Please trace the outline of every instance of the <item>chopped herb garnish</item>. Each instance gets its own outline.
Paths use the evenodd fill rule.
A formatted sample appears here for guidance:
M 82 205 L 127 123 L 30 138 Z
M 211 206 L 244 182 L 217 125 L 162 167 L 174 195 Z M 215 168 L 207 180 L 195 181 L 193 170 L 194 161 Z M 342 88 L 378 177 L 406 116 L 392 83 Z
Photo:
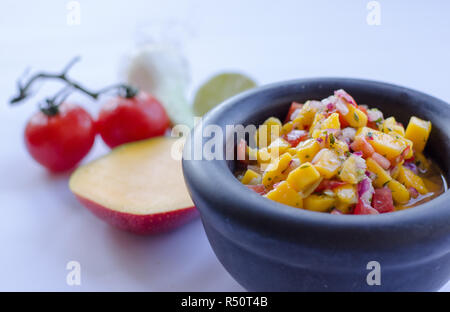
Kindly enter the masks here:
M 390 180 L 386 181 L 384 184 L 383 182 L 383 187 L 384 187 L 391 181 Z
M 305 165 L 303 166 L 299 167 L 302 169 L 309 168 L 309 165 Z
M 330 133 L 329 136 L 330 140 L 330 144 L 332 145 L 335 144 L 335 138 L 333 134 L 334 133 Z
M 354 113 L 354 119 L 357 121 L 359 121 L 359 118 L 357 114 L 356 113 L 355 111 Z

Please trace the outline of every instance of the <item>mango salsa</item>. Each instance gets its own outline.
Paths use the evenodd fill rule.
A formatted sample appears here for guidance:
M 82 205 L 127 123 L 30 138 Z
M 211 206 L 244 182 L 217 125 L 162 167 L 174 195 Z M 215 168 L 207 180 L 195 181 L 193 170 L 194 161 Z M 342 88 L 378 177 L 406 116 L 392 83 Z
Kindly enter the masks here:
M 237 165 L 236 175 L 242 184 L 269 199 L 292 207 L 319 212 L 337 214 L 373 214 L 386 213 L 415 206 L 432 199 L 447 190 L 439 169 L 422 153 L 431 132 L 431 122 L 412 116 L 406 129 L 393 115 L 385 118 L 380 110 L 359 103 L 343 90 L 336 90 L 334 94 L 320 101 L 312 100 L 303 103 L 293 102 L 284 123 L 272 116 L 256 129 L 256 146 L 249 147 L 242 139 L 237 154 L 246 156 Z

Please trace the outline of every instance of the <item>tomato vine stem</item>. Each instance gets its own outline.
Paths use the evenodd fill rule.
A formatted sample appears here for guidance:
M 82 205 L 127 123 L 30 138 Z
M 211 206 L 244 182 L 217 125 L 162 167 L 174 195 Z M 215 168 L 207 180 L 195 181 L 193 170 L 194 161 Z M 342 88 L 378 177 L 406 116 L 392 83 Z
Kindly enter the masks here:
M 96 100 L 99 96 L 112 90 L 117 90 L 119 95 L 128 98 L 136 96 L 139 90 L 134 87 L 126 84 L 117 84 L 106 87 L 96 92 L 95 92 L 84 87 L 79 83 L 67 77 L 69 70 L 81 59 L 78 55 L 70 61 L 63 69 L 60 73 L 56 73 L 40 72 L 31 77 L 26 83 L 22 83 L 19 78 L 17 85 L 19 93 L 10 100 L 10 104 L 16 104 L 28 98 L 31 94 L 31 86 L 37 81 L 41 79 L 53 79 L 60 80 L 66 83 L 66 87 L 77 90 Z M 60 105 L 55 103 L 56 99 L 59 95 L 58 94 L 54 97 L 45 99 L 48 108 L 53 112 L 53 106 L 57 106 Z

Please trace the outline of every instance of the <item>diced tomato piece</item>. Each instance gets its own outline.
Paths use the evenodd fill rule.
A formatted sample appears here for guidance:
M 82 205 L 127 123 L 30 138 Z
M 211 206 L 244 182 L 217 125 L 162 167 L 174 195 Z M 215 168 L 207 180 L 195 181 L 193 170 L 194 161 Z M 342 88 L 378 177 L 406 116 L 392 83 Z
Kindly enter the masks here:
M 375 189 L 375 191 L 372 200 L 372 204 L 375 209 L 379 212 L 381 213 L 385 213 L 394 211 L 394 206 L 392 197 L 392 193 L 390 189 L 386 187 L 382 188 Z
M 343 129 L 349 126 L 349 124 L 342 114 L 339 111 L 339 118 L 341 129 Z
M 331 190 L 344 185 L 346 184 L 346 182 L 334 180 L 327 180 L 325 179 L 319 184 L 315 190 L 315 192 L 320 192 L 324 190 L 329 189 Z
M 372 159 L 379 164 L 382 168 L 386 170 L 390 168 L 391 164 L 389 160 L 380 154 L 376 152 L 374 152 L 371 156 Z
M 292 147 L 296 147 L 300 142 L 305 140 L 308 136 L 308 132 L 303 130 L 293 130 L 283 136 L 283 140 L 284 139 L 288 142 L 289 142 Z
M 364 137 L 357 137 L 354 142 L 352 142 L 350 146 L 353 151 L 359 151 L 363 153 L 363 158 L 366 158 L 371 156 L 375 151 L 373 147 L 367 141 Z
M 248 188 L 261 195 L 265 195 L 267 192 L 266 188 L 262 184 L 259 184 L 255 185 L 246 185 Z
M 375 209 L 371 207 L 372 206 L 365 204 L 360 198 L 354 209 L 353 214 L 358 215 L 377 214 L 379 214 L 379 212 Z
M 285 123 L 291 121 L 292 114 L 298 109 L 302 108 L 303 104 L 298 103 L 293 101 L 289 109 L 288 113 L 286 117 Z
M 358 107 L 357 103 L 356 102 L 353 98 L 353 97 L 348 94 L 347 92 L 342 89 L 338 89 L 340 90 L 336 90 L 334 93 L 335 96 L 343 99 L 349 104 L 354 105 L 352 106 Z
M 241 139 L 237 146 L 237 160 L 243 163 L 247 163 L 246 152 L 247 148 L 247 144 L 245 140 L 243 139 Z

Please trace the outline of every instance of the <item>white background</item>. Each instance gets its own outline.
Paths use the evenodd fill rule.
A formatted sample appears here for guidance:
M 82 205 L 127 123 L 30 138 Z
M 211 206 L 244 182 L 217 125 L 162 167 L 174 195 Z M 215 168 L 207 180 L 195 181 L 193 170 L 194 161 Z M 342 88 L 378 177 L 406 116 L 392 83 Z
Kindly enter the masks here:
M 6 103 L 15 90 L 15 80 L 29 65 L 36 69 L 58 70 L 73 56 L 80 55 L 84 58 L 71 72 L 72 76 L 94 89 L 119 81 L 124 57 L 142 37 L 139 30 L 150 25 L 179 25 L 182 30 L 176 33 L 191 66 L 191 92 L 212 74 L 225 70 L 237 70 L 249 74 L 261 84 L 293 78 L 320 76 L 336 76 L 357 77 L 387 81 L 421 90 L 449 102 L 450 42 L 450 1 L 381 1 L 381 26 L 369 26 L 366 21 L 368 1 L 247 1 L 131 1 L 81 1 L 81 25 L 67 26 L 67 1 L 34 1 L 2 0 L 0 14 L 0 131 L 2 143 L 0 158 L 0 290 L 33 290 L 86 291 L 91 290 L 243 291 L 220 265 L 210 248 L 199 220 L 169 234 L 156 237 L 139 237 L 114 229 L 94 217 L 78 203 L 68 190 L 67 175 L 51 176 L 29 157 L 23 145 L 23 126 L 36 108 L 36 101 L 60 86 L 44 87 L 34 100 L 12 109 Z M 82 285 L 69 287 L 66 283 L 66 264 L 72 259 L 81 263 Z M 99 139 L 85 162 L 105 153 L 107 149 Z M 94 113 L 100 106 L 79 95 L 72 100 L 86 105 Z M 449 284 L 443 289 L 450 290 Z

